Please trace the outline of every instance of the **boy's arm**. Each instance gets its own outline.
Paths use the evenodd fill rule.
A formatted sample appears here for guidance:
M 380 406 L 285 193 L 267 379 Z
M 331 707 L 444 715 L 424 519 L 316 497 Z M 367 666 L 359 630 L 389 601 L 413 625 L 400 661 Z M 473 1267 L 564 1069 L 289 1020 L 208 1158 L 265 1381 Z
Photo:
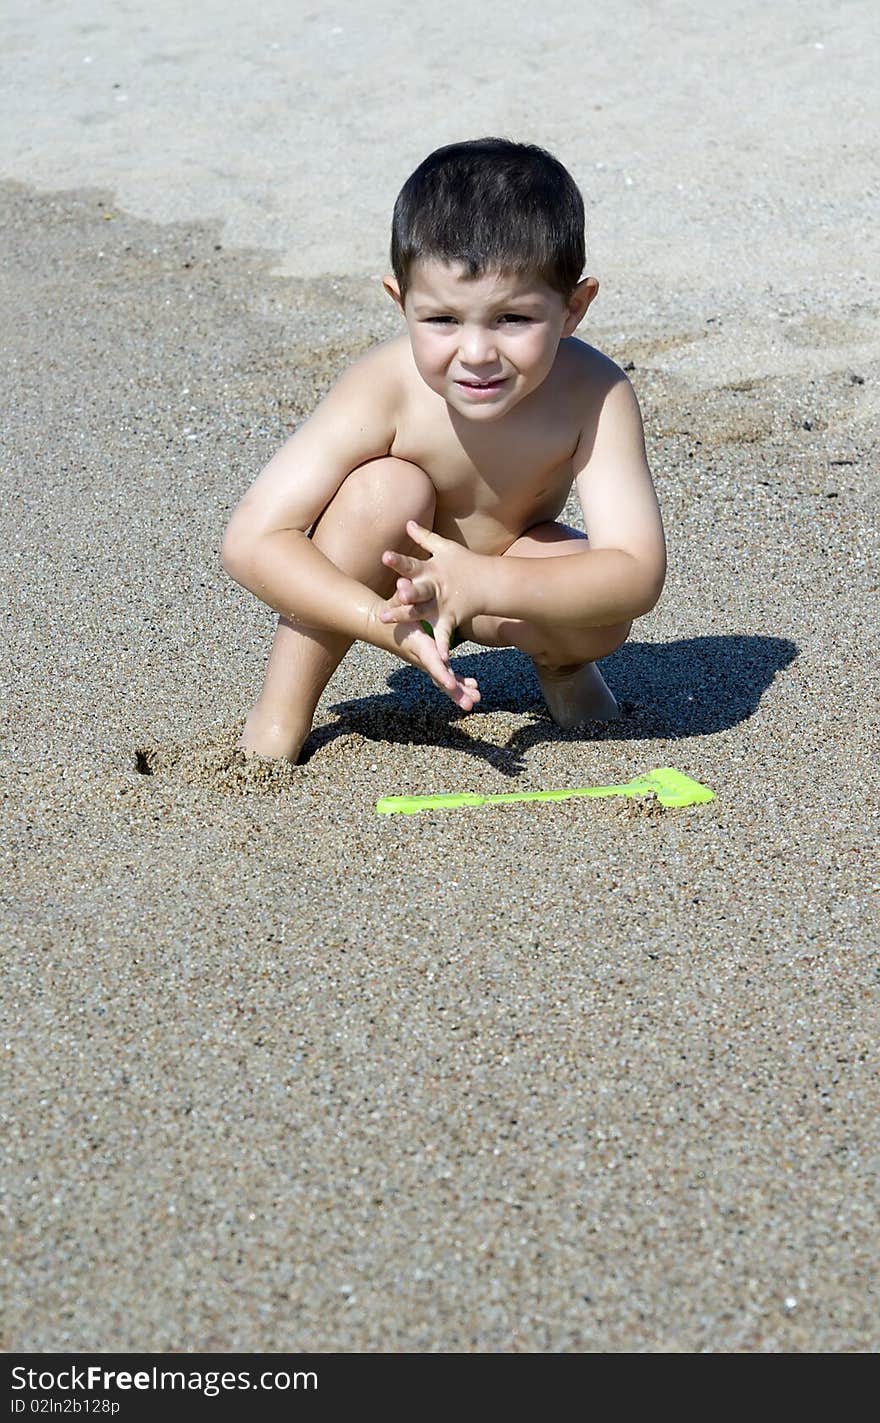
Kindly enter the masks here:
M 438 688 L 466 711 L 480 699 L 475 679 L 458 677 L 449 667 L 434 642 L 422 629 L 389 627 L 379 619 L 385 602 L 365 585 L 341 572 L 311 541 L 307 534 L 351 471 L 368 460 L 387 455 L 395 435 L 396 407 L 393 355 L 381 347 L 346 371 L 304 426 L 292 436 L 269 463 L 234 511 L 223 540 L 222 561 L 227 573 L 278 612 L 312 627 L 337 632 L 371 643 L 426 671 Z
M 595 421 L 584 426 L 573 457 L 573 468 L 590 548 L 564 559 L 504 557 L 490 560 L 481 599 L 484 612 L 565 626 L 610 626 L 646 614 L 658 601 L 666 574 L 666 549 L 661 516 L 647 460 L 639 405 L 628 379 L 612 365 L 617 377 L 610 383 Z
M 372 635 L 383 600 L 362 584 L 339 571 L 310 541 L 308 532 L 351 471 L 359 465 L 388 453 L 395 434 L 393 384 L 387 367 L 388 353 L 380 349 L 353 365 L 339 379 L 309 419 L 278 451 L 239 503 L 230 520 L 223 540 L 222 561 L 227 573 L 278 612 L 313 626 L 388 645 L 386 635 Z

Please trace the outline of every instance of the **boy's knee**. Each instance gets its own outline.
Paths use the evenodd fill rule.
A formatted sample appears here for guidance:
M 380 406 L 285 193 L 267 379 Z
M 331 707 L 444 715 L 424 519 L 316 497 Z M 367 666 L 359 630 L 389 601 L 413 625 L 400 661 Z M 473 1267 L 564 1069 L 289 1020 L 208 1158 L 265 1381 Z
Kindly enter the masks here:
M 364 517 L 373 520 L 384 515 L 403 528 L 409 518 L 428 526 L 432 527 L 436 501 L 436 491 L 430 479 L 423 469 L 413 463 L 393 457 L 381 457 L 358 467 L 348 476 L 343 487 L 346 494 L 346 503 L 350 500 L 359 507 Z
M 632 628 L 632 621 L 620 624 L 572 630 L 533 654 L 534 661 L 540 666 L 549 668 L 574 667 L 585 662 L 593 662 L 609 656 L 625 642 Z
M 589 631 L 597 641 L 593 644 L 601 649 L 593 654 L 590 660 L 596 660 L 610 655 L 620 647 L 627 639 L 632 628 L 632 620 L 624 623 L 602 628 L 594 628 Z

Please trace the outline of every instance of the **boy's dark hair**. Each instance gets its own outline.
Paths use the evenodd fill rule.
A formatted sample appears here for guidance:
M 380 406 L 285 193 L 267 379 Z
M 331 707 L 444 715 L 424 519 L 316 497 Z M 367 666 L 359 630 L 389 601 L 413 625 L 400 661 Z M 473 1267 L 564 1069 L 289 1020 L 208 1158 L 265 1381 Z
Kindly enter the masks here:
M 406 295 L 412 263 L 420 259 L 462 263 L 472 279 L 494 270 L 536 275 L 567 300 L 580 279 L 585 265 L 584 206 L 580 191 L 563 165 L 541 147 L 492 137 L 446 145 L 432 152 L 408 178 L 396 200 L 392 221 L 391 264 L 403 299 Z

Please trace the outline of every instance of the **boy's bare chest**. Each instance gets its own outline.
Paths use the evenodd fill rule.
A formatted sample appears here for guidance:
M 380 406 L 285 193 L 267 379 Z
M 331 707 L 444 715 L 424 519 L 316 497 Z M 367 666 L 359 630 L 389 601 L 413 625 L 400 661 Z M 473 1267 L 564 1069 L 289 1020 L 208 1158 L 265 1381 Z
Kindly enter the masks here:
M 502 553 L 525 529 L 536 523 L 554 519 L 562 509 L 572 484 L 572 455 L 578 432 L 564 419 L 551 424 L 523 421 L 505 430 L 485 426 L 465 445 L 451 428 L 445 428 L 428 412 L 411 411 L 401 422 L 390 453 L 419 465 L 430 477 L 438 494 L 434 529 L 481 553 Z

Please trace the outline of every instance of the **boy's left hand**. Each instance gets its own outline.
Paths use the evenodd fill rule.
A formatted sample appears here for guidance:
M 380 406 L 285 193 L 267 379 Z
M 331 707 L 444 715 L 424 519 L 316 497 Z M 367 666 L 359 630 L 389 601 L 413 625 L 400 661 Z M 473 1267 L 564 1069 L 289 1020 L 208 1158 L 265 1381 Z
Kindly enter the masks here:
M 478 596 L 481 556 L 419 525 L 414 521 L 408 521 L 405 530 L 413 542 L 430 554 L 429 559 L 421 560 L 392 551 L 383 552 L 382 562 L 399 574 L 396 591 L 379 616 L 383 623 L 394 623 L 427 621 L 432 625 L 437 648 L 444 662 L 448 662 L 450 640 L 454 631 L 480 611 Z

